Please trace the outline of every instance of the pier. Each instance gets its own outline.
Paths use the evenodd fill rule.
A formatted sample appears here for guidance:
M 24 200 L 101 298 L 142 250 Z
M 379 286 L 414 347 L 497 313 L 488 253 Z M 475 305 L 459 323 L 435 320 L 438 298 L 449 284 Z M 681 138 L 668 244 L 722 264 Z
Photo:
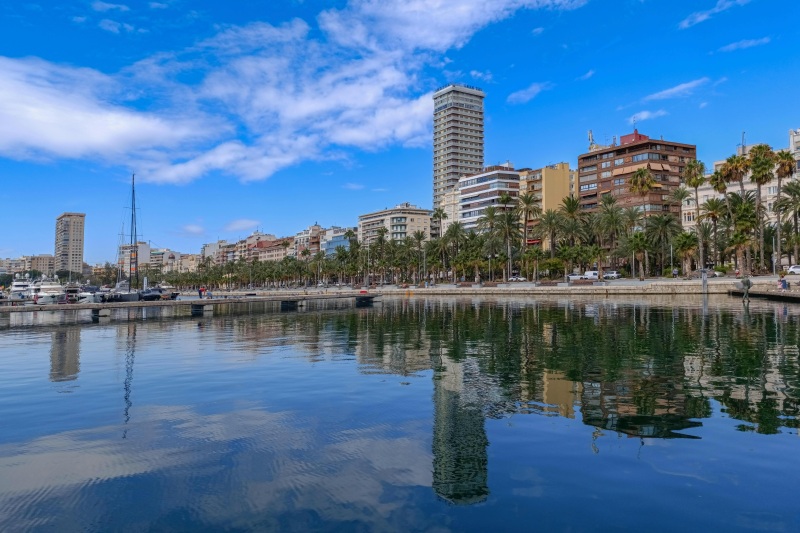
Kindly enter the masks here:
M 289 311 L 296 310 L 307 302 L 316 301 L 343 301 L 352 300 L 357 308 L 372 305 L 376 298 L 380 298 L 380 294 L 370 294 L 359 291 L 343 291 L 332 293 L 304 293 L 265 295 L 246 295 L 238 296 L 222 295 L 216 298 L 202 299 L 186 299 L 147 301 L 61 304 L 40 305 L 28 303 L 13 305 L 0 305 L 0 315 L 18 313 L 91 311 L 93 318 L 110 317 L 112 310 L 126 310 L 148 308 L 164 308 L 171 309 L 190 308 L 192 315 L 201 315 L 211 313 L 219 306 L 228 306 L 242 304 L 280 302 L 280 311 Z

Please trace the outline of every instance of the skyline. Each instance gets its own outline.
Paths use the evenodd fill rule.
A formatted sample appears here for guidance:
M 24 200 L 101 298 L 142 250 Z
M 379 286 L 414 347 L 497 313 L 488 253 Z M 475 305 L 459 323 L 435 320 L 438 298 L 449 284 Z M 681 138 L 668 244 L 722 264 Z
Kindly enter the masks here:
M 633 0 L 499 0 L 493 3 L 413 1 L 290 2 L 269 8 L 242 1 L 216 3 L 180 1 L 80 2 L 48 9 L 44 3 L 0 6 L 4 36 L 0 57 L 0 166 L 4 227 L 0 257 L 53 253 L 55 220 L 62 212 L 86 212 L 86 263 L 114 261 L 129 198 L 131 173 L 136 172 L 140 235 L 155 246 L 196 254 L 203 243 L 244 237 L 256 229 L 279 236 L 292 235 L 312 224 L 356 226 L 358 215 L 407 202 L 431 209 L 433 91 L 449 83 L 473 84 L 485 91 L 485 166 L 510 161 L 517 167 L 538 167 L 565 161 L 575 168 L 578 155 L 587 151 L 589 129 L 601 145 L 633 130 L 633 117 L 641 134 L 697 145 L 698 157 L 708 165 L 735 152 L 744 130 L 747 144 L 765 142 L 780 150 L 788 145 L 788 129 L 800 127 L 792 90 L 800 81 L 800 61 L 792 49 L 800 6 L 789 0 L 708 0 L 680 3 Z

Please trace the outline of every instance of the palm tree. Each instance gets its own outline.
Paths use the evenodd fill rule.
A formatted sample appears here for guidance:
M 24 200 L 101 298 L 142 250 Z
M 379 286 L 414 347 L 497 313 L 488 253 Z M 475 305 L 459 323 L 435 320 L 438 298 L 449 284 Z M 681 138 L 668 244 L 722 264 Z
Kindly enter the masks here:
M 676 235 L 674 239 L 674 243 L 676 254 L 681 258 L 683 265 L 683 270 L 684 274 L 688 274 L 691 270 L 691 259 L 698 247 L 699 241 L 697 233 L 684 231 Z
M 800 235 L 800 227 L 798 227 L 798 222 L 800 210 L 800 181 L 792 180 L 783 188 L 781 196 L 776 203 L 780 213 L 788 213 L 792 214 L 793 228 L 794 229 L 792 238 L 793 248 L 793 256 L 797 261 L 798 253 L 798 235 Z
M 625 238 L 623 249 L 629 254 L 633 254 L 639 262 L 639 279 L 644 281 L 644 266 L 643 262 L 645 254 L 649 248 L 649 242 L 643 231 L 637 231 Z M 631 272 L 633 276 L 633 264 L 632 266 Z
M 705 202 L 702 207 L 703 212 L 698 219 L 698 223 L 704 220 L 711 220 L 713 227 L 713 239 L 715 246 L 715 265 L 719 264 L 720 260 L 719 248 L 718 244 L 719 240 L 718 233 L 718 221 L 728 212 L 727 203 L 719 198 L 711 198 Z
M 507 263 L 507 267 L 504 273 L 504 279 L 506 280 L 511 277 L 512 271 L 512 241 L 519 239 L 520 231 L 520 216 L 518 211 L 515 207 L 514 209 L 507 209 L 501 212 L 498 222 L 497 230 L 503 235 L 506 245 Z
M 523 225 L 523 238 L 522 245 L 524 251 L 528 246 L 528 223 L 533 220 L 541 216 L 541 208 L 535 195 L 529 191 L 518 197 L 518 207 L 520 212 Z
M 690 161 L 685 165 L 683 173 L 683 179 L 687 186 L 693 188 L 695 195 L 694 199 L 695 207 L 695 224 L 699 224 L 700 216 L 699 191 L 699 187 L 705 183 L 705 164 L 695 159 Z M 703 244 L 702 239 L 699 239 L 699 246 L 700 268 L 705 268 L 705 262 Z
M 420 274 L 423 263 L 422 256 L 423 258 L 423 244 L 427 237 L 425 232 L 421 230 L 417 230 L 412 234 L 412 238 L 415 246 L 417 257 L 417 271 L 418 279 L 422 277 Z M 426 276 L 426 273 L 421 274 Z
M 671 241 L 673 237 L 681 232 L 681 226 L 677 219 L 670 214 L 657 214 L 650 218 L 645 232 L 653 244 L 660 244 L 661 252 L 661 270 L 663 274 L 666 252 L 666 245 Z
M 770 146 L 766 144 L 758 144 L 751 148 L 749 154 L 749 165 L 751 169 L 751 181 L 757 184 L 756 209 L 759 216 L 758 230 L 760 267 L 764 269 L 764 240 L 763 236 L 764 228 L 764 219 L 761 215 L 762 186 L 770 182 L 774 177 L 773 170 L 775 163 L 776 157 L 774 152 Z
M 600 217 L 599 221 L 600 229 L 611 238 L 609 244 L 611 251 L 616 248 L 617 239 L 625 232 L 626 228 L 625 222 L 623 216 L 624 212 L 622 208 L 618 206 L 614 197 L 610 195 L 607 195 L 602 198 L 600 205 Z
M 641 211 L 637 207 L 631 206 L 623 209 L 622 214 L 622 219 L 626 230 L 626 234 L 629 235 L 633 234 L 634 230 L 640 225 L 643 215 Z
M 535 231 L 542 237 L 547 237 L 549 246 L 551 259 L 555 257 L 557 237 L 560 232 L 563 225 L 562 217 L 560 213 L 552 209 L 547 209 L 542 215 L 540 219 L 539 224 L 535 227 Z
M 738 182 L 740 186 L 740 194 L 744 195 L 744 178 L 750 169 L 750 161 L 743 155 L 732 155 L 726 159 L 720 170 L 721 173 L 727 183 Z
M 796 170 L 797 164 L 793 154 L 786 150 L 782 150 L 776 153 L 776 175 L 778 180 L 777 189 L 777 198 L 780 199 L 782 192 L 782 179 L 790 180 Z M 776 233 L 776 238 L 777 248 L 775 251 L 777 259 L 778 265 L 782 264 L 781 242 L 782 212 L 774 207 L 777 216 Z
M 648 165 L 647 167 L 638 169 L 634 172 L 630 179 L 630 191 L 641 196 L 642 200 L 642 210 L 646 228 L 648 218 L 647 199 L 650 192 L 655 188 L 661 186 L 656 181 Z M 647 249 L 645 252 L 646 268 L 649 268 L 649 261 L 647 258 Z
M 449 217 L 442 207 L 438 207 L 434 209 L 431 217 L 433 221 L 437 222 L 438 229 L 440 238 L 443 234 L 442 227 L 442 221 Z
M 484 210 L 482 217 L 478 220 L 477 227 L 485 236 L 487 240 L 487 246 L 490 264 L 490 280 L 493 280 L 493 271 L 491 267 L 491 261 L 496 252 L 495 247 L 497 243 L 497 230 L 499 223 L 499 213 L 496 207 L 490 206 Z

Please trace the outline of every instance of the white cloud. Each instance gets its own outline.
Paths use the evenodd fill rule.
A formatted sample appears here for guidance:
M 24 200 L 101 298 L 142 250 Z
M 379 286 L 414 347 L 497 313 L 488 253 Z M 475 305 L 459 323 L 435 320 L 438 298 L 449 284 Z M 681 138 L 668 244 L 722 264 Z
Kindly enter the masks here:
M 536 9 L 543 8 L 568 10 L 583 6 L 587 0 L 495 0 L 491 2 L 478 2 L 474 1 L 448 2 L 424 0 L 352 0 L 344 10 L 331 9 L 320 14 L 319 19 L 321 27 L 341 44 L 369 49 L 386 48 L 409 50 L 421 49 L 442 52 L 452 47 L 461 48 L 475 32 L 491 24 L 509 17 L 520 8 Z
M 691 14 L 679 23 L 679 29 L 686 29 L 709 19 L 714 15 L 725 11 L 733 7 L 747 4 L 751 0 L 718 0 L 716 4 L 713 8 L 703 11 L 695 12 Z
M 0 155 L 16 159 L 39 159 L 43 157 L 80 158 L 99 158 L 122 164 L 130 162 L 130 156 L 154 149 L 171 150 L 184 142 L 197 141 L 207 134 L 207 122 L 201 118 L 177 117 L 172 113 L 154 114 L 127 108 L 114 101 L 113 95 L 123 90 L 115 80 L 94 70 L 63 67 L 37 59 L 15 59 L 0 57 L 0 123 L 5 124 L 0 130 Z
M 117 4 L 108 3 L 100 1 L 96 1 L 92 3 L 92 8 L 96 11 L 101 12 L 105 12 L 114 10 L 123 11 L 129 11 L 130 9 L 127 5 Z
M 74 22 L 79 24 L 85 22 L 87 19 L 87 17 L 83 16 L 74 16 L 70 19 Z
M 492 73 L 489 71 L 484 72 L 475 70 L 470 71 L 470 76 L 475 79 L 487 82 L 491 82 L 493 78 Z
M 538 28 L 534 28 L 531 33 L 535 36 L 541 35 L 545 30 L 545 28 L 541 27 L 536 27 Z
M 103 30 L 118 34 L 122 31 L 128 32 L 129 33 L 135 31 L 135 29 L 131 24 L 117 22 L 109 19 L 103 19 L 97 24 Z
M 595 70 L 590 70 L 583 75 L 577 78 L 578 81 L 584 81 L 589 79 L 595 74 Z
M 749 48 L 766 44 L 770 42 L 770 37 L 766 37 L 758 39 L 743 40 L 726 45 L 718 49 L 718 51 L 723 52 L 729 52 L 737 50 Z
M 159 2 L 150 2 L 148 6 L 152 9 L 165 9 L 169 7 L 168 4 L 163 3 Z
M 248 231 L 255 228 L 259 226 L 260 221 L 249 219 L 238 219 L 228 223 L 224 228 L 225 231 L 231 232 L 244 231 Z
M 699 109 L 704 109 L 709 104 L 706 102 L 701 102 L 699 105 Z
M 200 236 L 205 234 L 205 230 L 202 226 L 195 224 L 188 224 L 181 228 L 182 232 L 188 235 L 195 236 Z
M 260 23 L 224 28 L 214 37 L 183 50 L 159 53 L 110 75 L 91 70 L 57 65 L 40 60 L 0 58 L 0 155 L 15 159 L 86 158 L 135 167 L 142 181 L 183 184 L 215 171 L 244 181 L 265 179 L 280 170 L 305 160 L 346 159 L 348 149 L 380 150 L 392 145 L 429 146 L 433 102 L 427 83 L 419 81 L 426 66 L 446 64 L 442 52 L 464 45 L 475 32 L 522 9 L 574 9 L 587 0 L 498 0 L 482 3 L 466 0 L 432 3 L 427 0 L 351 0 L 344 8 L 324 10 L 317 18 L 318 29 L 297 18 L 278 26 Z M 551 84 L 535 84 L 509 99 L 526 102 Z M 105 18 L 103 29 L 116 33 L 137 31 L 135 27 Z M 91 7 L 100 12 L 126 11 L 126 5 L 95 2 Z
M 550 89 L 555 86 L 549 82 L 543 82 L 541 83 L 534 83 L 525 89 L 513 93 L 508 96 L 507 102 L 511 104 L 521 104 L 530 101 L 543 91 Z
M 643 110 L 631 116 L 628 120 L 629 123 L 632 124 L 643 121 L 658 118 L 664 116 L 668 114 L 665 110 L 661 109 L 660 110 L 654 111 Z
M 646 101 L 659 100 L 690 96 L 694 90 L 710 81 L 708 77 L 704 77 L 689 82 L 683 83 L 673 87 L 646 96 L 643 100 Z
M 342 187 L 342 188 L 355 191 L 356 190 L 360 190 L 364 188 L 364 185 L 355 183 L 345 183 Z

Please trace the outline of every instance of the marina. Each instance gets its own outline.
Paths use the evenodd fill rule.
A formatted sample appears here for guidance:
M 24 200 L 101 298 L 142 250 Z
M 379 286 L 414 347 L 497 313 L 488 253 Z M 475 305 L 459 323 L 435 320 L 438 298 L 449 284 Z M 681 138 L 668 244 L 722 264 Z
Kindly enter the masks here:
M 0 530 L 29 530 L 151 530 L 351 530 L 424 531 L 442 528 L 454 531 L 525 530 L 534 522 L 546 530 L 638 530 L 645 521 L 658 530 L 791 531 L 797 523 L 792 486 L 800 471 L 797 461 L 800 394 L 798 387 L 800 320 L 788 304 L 755 299 L 744 311 L 740 300 L 712 294 L 708 303 L 666 296 L 608 300 L 552 295 L 537 301 L 510 296 L 454 296 L 383 297 L 381 306 L 358 308 L 336 299 L 323 300 L 298 313 L 250 312 L 241 304 L 198 318 L 66 324 L 7 330 L 0 345 L 0 415 L 6 429 L 0 437 Z M 119 311 L 144 313 L 147 307 Z

